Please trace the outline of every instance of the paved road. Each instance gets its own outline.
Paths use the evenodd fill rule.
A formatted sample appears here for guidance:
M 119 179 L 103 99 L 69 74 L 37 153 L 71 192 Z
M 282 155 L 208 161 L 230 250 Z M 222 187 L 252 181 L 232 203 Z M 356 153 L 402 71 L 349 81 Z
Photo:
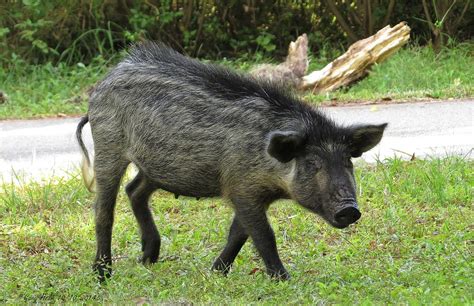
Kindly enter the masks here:
M 474 159 L 474 153 L 470 153 L 474 147 L 474 100 L 465 101 L 431 102 L 403 104 L 329 107 L 323 110 L 337 121 L 347 124 L 356 123 L 379 123 L 388 122 L 389 126 L 381 144 L 363 156 L 364 160 L 368 162 L 396 155 L 407 158 L 414 153 L 417 157 L 434 156 L 443 156 L 447 154 L 467 155 Z M 16 121 L 0 121 L 0 176 L 8 180 L 13 176 L 17 175 L 27 178 L 47 177 L 53 174 L 62 175 L 77 168 L 81 158 L 74 136 L 78 118 Z M 92 149 L 92 143 L 89 126 L 84 127 L 84 138 L 88 147 Z

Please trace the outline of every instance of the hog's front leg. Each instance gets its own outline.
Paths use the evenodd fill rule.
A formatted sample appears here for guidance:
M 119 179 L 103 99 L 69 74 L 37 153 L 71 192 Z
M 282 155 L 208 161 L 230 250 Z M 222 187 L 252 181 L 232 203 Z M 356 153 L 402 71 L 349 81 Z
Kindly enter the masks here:
M 274 233 L 267 219 L 265 206 L 252 203 L 247 203 L 238 199 L 232 199 L 236 213 L 236 217 L 244 230 L 252 239 L 257 250 L 264 261 L 268 274 L 273 278 L 284 280 L 288 279 L 289 275 L 282 263 L 278 254 L 275 237 Z
M 248 238 L 248 235 L 240 224 L 236 217 L 234 215 L 233 221 L 230 227 L 226 246 L 222 252 L 219 256 L 215 261 L 212 267 L 213 270 L 223 271 L 224 275 L 228 273 L 236 257 Z

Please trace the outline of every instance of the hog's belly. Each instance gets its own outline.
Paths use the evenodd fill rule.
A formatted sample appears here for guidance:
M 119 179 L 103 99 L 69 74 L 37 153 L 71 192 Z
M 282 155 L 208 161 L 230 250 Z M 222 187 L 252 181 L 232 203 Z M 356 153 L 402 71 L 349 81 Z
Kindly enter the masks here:
M 214 158 L 203 158 L 203 156 L 195 155 L 190 152 L 185 153 L 178 150 L 173 153 L 165 154 L 161 152 L 157 152 L 148 156 L 138 155 L 130 156 L 130 159 L 149 179 L 157 184 L 159 188 L 179 195 L 195 197 L 213 197 L 221 195 L 221 191 L 219 169 L 218 161 Z

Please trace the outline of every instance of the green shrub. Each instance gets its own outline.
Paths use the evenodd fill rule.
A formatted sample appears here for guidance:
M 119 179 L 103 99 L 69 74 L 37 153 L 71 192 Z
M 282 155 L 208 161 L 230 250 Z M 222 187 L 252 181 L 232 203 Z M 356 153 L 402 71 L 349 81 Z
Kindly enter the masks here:
M 252 1 L 168 0 L 133 1 L 129 0 L 116 1 L 94 0 L 77 1 L 73 0 L 51 1 L 27 0 L 8 0 L 0 2 L 0 64 L 7 67 L 14 56 L 19 57 L 30 63 L 64 62 L 70 65 L 79 62 L 87 63 L 98 56 L 109 58 L 131 42 L 147 39 L 163 41 L 180 51 L 195 57 L 203 57 L 213 59 L 225 57 L 244 57 L 258 53 L 264 56 L 284 57 L 289 43 L 302 33 L 308 33 L 311 51 L 317 55 L 326 49 L 345 49 L 351 41 L 368 36 L 386 24 L 394 24 L 404 20 L 412 27 L 415 40 L 422 44 L 430 39 L 430 30 L 421 3 L 409 0 L 401 1 L 385 0 L 371 1 L 371 7 L 364 6 L 362 1 L 355 0 L 349 1 L 272 1 L 266 0 Z M 444 27 L 451 40 L 462 40 L 473 36 L 474 6 L 463 0 L 455 4 Z M 456 31 L 449 31 L 448 22 L 456 25 Z M 392 10 L 387 9 L 391 2 L 395 3 Z M 335 18 L 335 9 L 342 18 Z M 345 28 L 342 19 L 348 24 Z

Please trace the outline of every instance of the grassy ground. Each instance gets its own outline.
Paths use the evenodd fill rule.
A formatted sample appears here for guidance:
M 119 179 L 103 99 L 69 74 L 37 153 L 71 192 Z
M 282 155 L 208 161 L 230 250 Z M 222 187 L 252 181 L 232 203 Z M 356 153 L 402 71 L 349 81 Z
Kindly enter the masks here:
M 309 304 L 320 303 L 355 304 L 409 304 L 472 305 L 474 301 L 474 262 L 473 253 L 474 231 L 473 189 L 474 182 L 473 163 L 459 158 L 423 160 L 404 162 L 392 159 L 372 166 L 359 166 L 356 174 L 360 187 L 360 200 L 363 216 L 358 224 L 345 230 L 334 229 L 315 216 L 287 200 L 278 203 L 269 211 L 282 258 L 293 278 L 287 282 L 273 282 L 262 271 L 263 265 L 250 243 L 245 246 L 228 278 L 212 272 L 208 269 L 223 245 L 232 212 L 220 199 L 197 200 L 188 198 L 175 199 L 170 193 L 158 192 L 153 198 L 153 210 L 163 241 L 160 263 L 149 267 L 136 263 L 141 251 L 137 228 L 124 192 L 120 193 L 114 231 L 113 252 L 115 256 L 114 275 L 106 285 L 99 285 L 90 269 L 95 249 L 92 207 L 93 196 L 87 192 L 77 176 L 29 184 L 2 184 L 0 189 L 0 302 L 93 302 L 97 303 L 168 302 L 221 303 Z
M 347 89 L 342 89 L 330 94 L 315 95 L 308 93 L 302 98 L 314 103 L 328 103 L 367 100 L 391 100 L 429 98 L 453 98 L 474 97 L 474 45 L 466 43 L 451 49 L 445 49 L 439 55 L 435 55 L 430 48 L 408 48 L 400 51 L 386 62 L 375 67 L 370 76 L 357 84 Z M 8 101 L 0 105 L 0 119 L 13 118 L 27 118 L 49 116 L 83 114 L 87 110 L 86 93 L 87 89 L 104 76 L 107 70 L 107 64 L 102 59 L 88 66 L 80 65 L 69 67 L 64 65 L 26 66 L 20 62 L 12 64 L 9 69 L 0 68 L 0 91 L 4 91 L 9 97 Z M 255 63 L 244 60 L 228 61 L 223 59 L 220 63 L 245 70 Z M 321 68 L 334 59 L 330 56 L 311 60 L 310 71 Z
M 14 65 L 7 70 L 0 67 L 0 91 L 4 91 L 8 95 L 8 99 L 6 103 L 0 104 L 0 119 L 23 118 L 38 118 L 52 116 L 61 116 L 79 114 L 84 114 L 87 110 L 87 91 L 93 84 L 104 76 L 108 69 L 102 60 L 96 63 L 88 66 L 81 65 L 71 66 L 62 65 L 54 66 L 50 64 L 42 66 L 30 66 L 19 63 Z

